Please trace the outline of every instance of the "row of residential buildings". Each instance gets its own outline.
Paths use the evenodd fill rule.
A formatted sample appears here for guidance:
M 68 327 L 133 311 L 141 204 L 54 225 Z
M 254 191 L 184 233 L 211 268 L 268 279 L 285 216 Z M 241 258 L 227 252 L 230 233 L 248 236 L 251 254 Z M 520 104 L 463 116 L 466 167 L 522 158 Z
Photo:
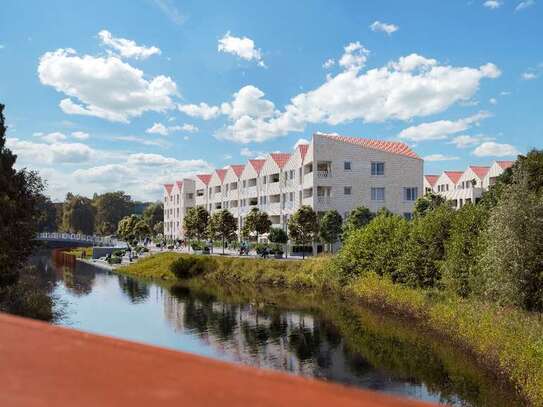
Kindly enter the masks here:
M 303 205 L 311 206 L 319 215 L 330 209 L 335 209 L 345 218 L 353 208 L 363 205 L 375 212 L 384 207 L 395 213 L 408 217 L 412 214 L 415 200 L 423 193 L 423 160 L 404 143 L 316 133 L 309 144 L 300 144 L 290 153 L 271 153 L 261 159 L 253 159 L 243 164 L 233 165 L 191 178 L 186 178 L 164 186 L 164 211 L 165 237 L 173 239 L 184 239 L 183 220 L 189 208 L 201 205 L 211 213 L 227 208 L 238 220 L 239 229 L 243 226 L 244 218 L 253 207 L 268 213 L 273 227 L 278 227 L 286 230 L 289 218 Z
M 440 175 L 424 175 L 424 193 L 432 192 L 440 195 L 451 202 L 453 206 L 458 209 L 467 203 L 477 203 L 482 196 L 483 192 L 495 183 L 497 178 L 507 169 L 513 165 L 513 161 L 494 161 L 491 166 L 469 166 L 463 171 L 445 171 Z

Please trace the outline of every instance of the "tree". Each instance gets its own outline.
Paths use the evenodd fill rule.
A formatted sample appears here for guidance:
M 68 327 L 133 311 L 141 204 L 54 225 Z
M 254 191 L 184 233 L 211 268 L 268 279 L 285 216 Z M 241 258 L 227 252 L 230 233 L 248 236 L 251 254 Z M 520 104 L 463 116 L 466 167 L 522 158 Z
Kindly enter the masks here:
M 343 232 L 342 239 L 345 240 L 350 233 L 355 230 L 365 227 L 372 220 L 375 215 L 366 207 L 360 206 L 351 211 L 345 220 L 343 227 Z
M 156 223 L 153 228 L 152 231 L 155 237 L 156 236 L 163 235 L 164 231 L 164 225 L 163 221 L 159 221 L 161 222 Z
M 162 202 L 158 202 L 156 203 L 152 203 L 146 207 L 143 213 L 143 217 L 146 221 L 150 228 L 154 229 L 156 225 L 164 220 L 164 207 Z
M 420 217 L 425 216 L 429 212 L 435 209 L 439 206 L 445 203 L 445 198 L 440 195 L 436 194 L 431 191 L 423 196 L 419 197 L 415 203 L 414 215 Z
M 38 232 L 54 232 L 58 231 L 57 216 L 57 207 L 51 200 L 51 199 L 42 195 L 37 203 L 37 211 L 38 215 L 37 220 L 37 228 Z
M 114 234 L 117 229 L 119 221 L 123 218 L 133 213 L 134 204 L 133 203 L 130 196 L 125 194 L 122 190 L 115 192 L 109 192 L 99 195 L 95 195 L 93 202 L 95 210 L 95 228 L 96 232 L 102 235 L 109 235 Z
M 305 260 L 305 246 L 310 244 L 314 241 L 319 229 L 317 215 L 313 209 L 309 206 L 305 205 L 299 208 L 292 216 L 289 220 L 288 225 L 289 236 L 291 240 L 300 245 L 304 246 L 304 250 L 302 252 L 302 256 Z
M 259 235 L 264 234 L 269 232 L 271 226 L 271 222 L 267 213 L 261 211 L 257 208 L 252 208 L 245 218 L 244 223 L 243 229 L 243 233 L 245 236 L 249 236 L 254 233 L 258 242 Z
M 129 243 L 133 243 L 138 241 L 151 234 L 151 230 L 145 220 L 141 216 L 135 215 L 132 215 L 122 218 L 118 225 L 117 234 L 125 241 Z
M 189 240 L 194 239 L 200 240 L 206 236 L 209 220 L 209 214 L 206 209 L 200 206 L 196 206 L 198 207 L 189 208 L 183 220 L 183 227 L 186 235 Z
M 320 236 L 323 241 L 329 245 L 330 252 L 332 252 L 332 245 L 338 241 L 341 235 L 342 230 L 342 226 L 343 220 L 340 214 L 335 210 L 328 210 L 323 216 L 320 221 Z
M 237 225 L 237 220 L 226 208 L 220 211 L 215 213 L 211 216 L 208 227 L 208 234 L 211 239 L 217 238 L 222 240 L 222 244 L 223 255 L 225 251 L 225 242 L 235 239 L 236 235 Z
M 283 229 L 279 228 L 271 228 L 268 235 L 268 240 L 272 243 L 280 245 L 286 245 L 288 242 L 288 236 L 286 232 Z
M 68 193 L 63 206 L 62 230 L 67 232 L 74 233 L 80 233 L 88 235 L 92 235 L 94 232 L 94 215 L 95 217 L 94 207 L 91 200 L 85 197 Z

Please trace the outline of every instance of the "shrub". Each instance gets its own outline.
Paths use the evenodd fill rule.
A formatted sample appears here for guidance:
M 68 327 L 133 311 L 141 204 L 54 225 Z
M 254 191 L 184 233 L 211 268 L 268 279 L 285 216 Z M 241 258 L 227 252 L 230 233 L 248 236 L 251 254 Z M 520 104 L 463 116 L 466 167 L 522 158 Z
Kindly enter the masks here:
M 215 261 L 211 257 L 188 256 L 181 256 L 173 262 L 170 266 L 170 270 L 176 277 L 180 279 L 184 279 L 199 276 L 213 269 L 215 265 Z
M 205 245 L 202 241 L 195 241 L 191 243 L 191 246 L 192 250 L 196 251 L 200 251 L 204 249 Z
M 268 244 L 262 243 L 256 243 L 254 246 L 254 248 L 257 254 L 260 255 L 264 252 L 265 249 L 269 250 L 270 248 Z

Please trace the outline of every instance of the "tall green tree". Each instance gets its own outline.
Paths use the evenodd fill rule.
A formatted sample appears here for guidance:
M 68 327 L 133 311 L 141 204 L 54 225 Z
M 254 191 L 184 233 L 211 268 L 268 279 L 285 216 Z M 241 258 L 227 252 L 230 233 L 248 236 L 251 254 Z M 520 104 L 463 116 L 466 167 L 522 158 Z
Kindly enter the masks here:
M 255 234 L 257 242 L 258 242 L 259 235 L 269 233 L 271 225 L 271 221 L 267 213 L 261 211 L 257 208 L 252 208 L 245 218 L 244 223 L 242 234 L 248 236 Z
M 134 215 L 127 216 L 122 219 L 121 220 L 118 225 L 117 234 L 125 241 L 131 244 L 134 244 L 146 237 L 151 235 L 151 230 L 149 226 L 143 217 L 138 215 L 132 214 Z
M 90 199 L 79 195 L 74 195 L 69 192 L 63 205 L 62 226 L 63 231 L 71 233 L 80 233 L 88 235 L 92 235 L 94 233 L 95 217 L 95 210 L 91 200 Z
M 329 251 L 332 252 L 332 248 L 335 243 L 340 239 L 342 230 L 342 226 L 343 220 L 340 214 L 335 210 L 328 210 L 322 217 L 320 221 L 320 229 L 319 233 L 321 238 L 323 242 L 329 244 Z
M 225 249 L 225 243 L 232 240 L 236 239 L 237 221 L 235 217 L 226 209 L 222 210 L 214 213 L 211 217 L 208 226 L 208 234 L 211 239 L 215 239 L 216 238 L 222 240 L 222 251 L 224 255 Z
M 154 230 L 155 226 L 156 225 L 164 220 L 164 207 L 162 202 L 155 202 L 157 203 L 152 203 L 148 205 L 145 209 L 143 213 L 143 217 L 151 228 Z
M 315 212 L 310 206 L 304 205 L 299 208 L 291 217 L 289 220 L 288 225 L 289 236 L 292 241 L 304 247 L 313 243 L 317 235 L 319 230 L 317 214 Z M 302 257 L 305 258 L 305 248 L 302 252 Z
M 50 198 L 43 196 L 38 200 L 37 207 L 37 211 L 38 215 L 37 220 L 37 228 L 38 232 L 56 232 L 59 230 L 57 210 L 57 206 L 52 202 Z
M 347 217 L 343 225 L 343 232 L 342 239 L 345 240 L 350 233 L 355 230 L 365 227 L 375 216 L 367 207 L 361 206 L 352 210 Z
M 429 212 L 435 209 L 441 205 L 445 203 L 445 198 L 442 196 L 437 194 L 430 192 L 420 197 L 415 201 L 414 215 L 420 217 L 425 216 Z
M 280 245 L 286 245 L 288 242 L 288 235 L 282 228 L 272 227 L 269 232 L 268 236 L 268 240 L 272 243 Z M 287 250 L 285 250 L 285 253 L 287 253 Z
M 134 204 L 130 196 L 121 191 L 109 192 L 99 195 L 95 195 L 93 199 L 93 204 L 95 208 L 95 229 L 98 234 L 105 235 L 110 235 L 115 233 L 117 229 L 119 221 L 123 218 L 133 213 Z
M 200 240 L 206 237 L 207 230 L 209 221 L 209 214 L 206 209 L 200 206 L 196 206 L 198 207 L 189 208 L 183 220 L 183 227 L 186 235 L 189 240 L 195 239 Z

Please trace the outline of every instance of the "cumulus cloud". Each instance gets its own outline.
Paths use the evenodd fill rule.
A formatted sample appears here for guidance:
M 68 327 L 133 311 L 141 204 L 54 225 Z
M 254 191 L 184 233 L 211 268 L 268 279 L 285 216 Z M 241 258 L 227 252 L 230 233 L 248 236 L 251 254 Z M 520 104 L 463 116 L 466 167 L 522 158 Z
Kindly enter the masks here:
M 249 61 L 255 61 L 260 67 L 265 67 L 265 64 L 262 58 L 262 53 L 260 49 L 256 48 L 254 41 L 247 37 L 236 37 L 227 32 L 218 42 L 218 51 L 235 55 L 242 59 Z
M 335 60 L 331 58 L 329 58 L 324 62 L 322 66 L 324 69 L 328 69 L 332 68 L 335 64 Z
M 198 105 L 194 104 L 190 104 L 178 105 L 178 110 L 192 117 L 196 117 L 200 118 L 204 120 L 209 120 L 218 117 L 221 113 L 220 107 L 215 106 L 211 106 L 205 103 L 201 103 Z
M 90 136 L 88 133 L 80 131 L 76 131 L 71 133 L 71 136 L 78 140 L 87 140 Z
M 535 0 L 523 0 L 516 6 L 515 11 L 520 11 L 528 8 L 535 5 Z
M 496 9 L 502 6 L 502 1 L 496 0 L 488 0 L 483 3 L 484 8 L 485 7 L 491 9 Z
M 161 55 L 161 50 L 154 46 L 149 47 L 137 45 L 135 41 L 122 38 L 113 37 L 111 33 L 106 30 L 102 30 L 97 34 L 104 45 L 118 52 L 123 58 L 146 59 L 153 55 Z
M 344 47 L 344 53 L 340 59 L 338 63 L 341 66 L 346 70 L 352 70 L 357 72 L 364 67 L 370 52 L 358 42 L 353 42 Z
M 370 29 L 375 32 L 383 32 L 387 34 L 388 35 L 390 35 L 398 30 L 399 28 L 397 25 L 384 23 L 379 21 L 375 21 L 370 25 Z
M 399 137 L 405 139 L 413 141 L 438 140 L 448 138 L 449 135 L 464 131 L 477 124 L 482 120 L 491 116 L 489 112 L 480 112 L 474 115 L 454 121 L 448 120 L 441 120 L 433 122 L 425 123 L 407 128 L 403 130 L 399 133 Z
M 166 126 L 161 123 L 154 123 L 151 127 L 146 130 L 146 133 L 153 134 L 157 134 L 161 135 L 166 136 L 174 132 L 182 131 L 187 132 L 193 133 L 198 131 L 199 129 L 195 126 L 191 124 L 187 124 L 171 126 Z
M 139 144 L 148 146 L 165 147 L 171 146 L 171 144 L 166 142 L 162 140 L 150 140 L 147 138 L 132 136 L 115 136 L 111 139 L 114 141 L 126 142 Z
M 441 154 L 430 154 L 432 155 L 425 156 L 423 159 L 426 161 L 432 162 L 445 161 L 450 161 L 457 160 L 460 158 L 456 156 L 449 156 Z
M 507 144 L 502 144 L 494 142 L 489 141 L 483 143 L 474 150 L 473 153 L 475 156 L 482 157 L 492 156 L 493 157 L 514 156 L 520 154 L 518 150 L 513 145 Z
M 64 139 L 60 137 L 48 137 L 44 135 L 46 143 L 33 142 L 16 138 L 8 138 L 7 145 L 12 151 L 19 156 L 19 160 L 32 165 L 39 164 L 48 164 L 83 163 L 89 161 L 96 155 L 96 151 L 84 144 L 78 143 L 70 143 L 60 142 Z M 62 133 L 50 133 L 58 135 Z
M 523 73 L 522 72 L 521 78 L 524 80 L 533 80 L 537 78 L 538 76 L 535 72 L 527 71 Z
M 45 53 L 40 59 L 38 70 L 39 78 L 42 84 L 50 86 L 68 96 L 60 102 L 61 109 L 68 114 L 75 114 L 99 117 L 107 120 L 128 123 L 130 118 L 139 116 L 146 111 L 162 112 L 173 107 L 172 97 L 178 95 L 176 85 L 171 78 L 160 75 L 149 80 L 145 79 L 142 71 L 133 67 L 114 56 L 102 57 L 94 57 L 89 55 L 79 56 L 73 49 L 59 49 L 52 52 Z
M 482 143 L 484 141 L 493 141 L 493 138 L 482 135 L 460 135 L 453 138 L 448 144 L 453 144 L 458 148 L 465 148 L 470 147 L 474 145 Z

